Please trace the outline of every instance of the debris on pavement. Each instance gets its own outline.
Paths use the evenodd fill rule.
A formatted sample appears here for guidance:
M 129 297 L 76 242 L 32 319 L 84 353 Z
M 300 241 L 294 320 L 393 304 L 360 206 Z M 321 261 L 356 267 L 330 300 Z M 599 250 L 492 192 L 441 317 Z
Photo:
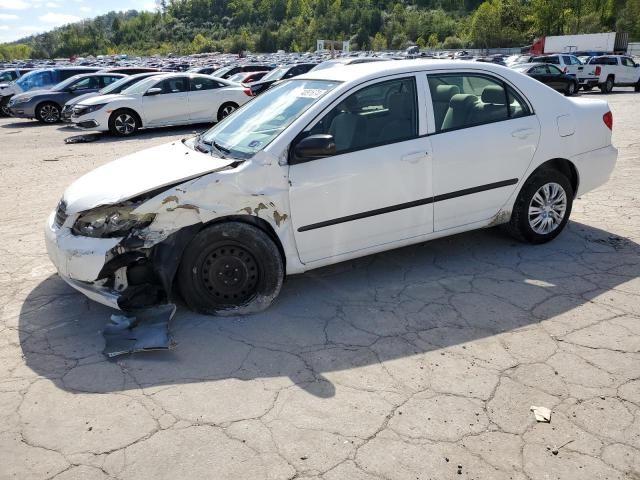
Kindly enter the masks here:
M 110 358 L 129 353 L 152 350 L 168 349 L 172 347 L 173 343 L 169 333 L 169 323 L 176 311 L 176 304 L 166 304 L 111 315 L 111 323 L 102 331 L 105 339 L 105 346 L 103 353 Z
M 85 134 L 68 137 L 64 140 L 66 144 L 83 143 L 87 143 L 96 141 L 103 136 L 101 133 L 97 133 L 93 134 Z
M 534 412 L 535 419 L 538 422 L 550 423 L 551 410 L 545 407 L 530 406 L 530 410 Z

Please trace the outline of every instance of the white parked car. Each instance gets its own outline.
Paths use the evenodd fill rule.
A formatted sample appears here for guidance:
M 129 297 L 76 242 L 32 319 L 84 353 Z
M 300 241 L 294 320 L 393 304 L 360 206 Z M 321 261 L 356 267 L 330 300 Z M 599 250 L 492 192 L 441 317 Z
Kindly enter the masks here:
M 71 120 L 77 127 L 90 130 L 107 131 L 120 136 L 127 136 L 144 127 L 156 127 L 220 121 L 239 107 L 251 99 L 250 94 L 236 84 L 228 81 L 200 74 L 184 73 L 170 73 L 161 75 L 155 75 L 124 90 L 120 94 L 102 95 L 84 100 L 74 106 Z
M 599 87 L 603 93 L 609 93 L 613 90 L 614 86 L 627 86 L 634 87 L 636 92 L 640 92 L 640 65 L 635 63 L 631 57 L 618 55 L 606 55 L 604 56 L 598 56 L 590 58 L 589 63 L 590 66 L 595 66 Z
M 379 62 L 314 71 L 283 82 L 253 100 L 202 135 L 132 154 L 88 173 L 68 187 L 45 227 L 47 251 L 62 278 L 89 297 L 116 308 L 127 309 L 169 300 L 174 283 L 191 309 L 208 313 L 248 313 L 266 308 L 278 295 L 284 277 L 345 260 L 474 229 L 502 224 L 519 239 L 535 244 L 550 241 L 562 231 L 568 221 L 574 198 L 608 181 L 618 155 L 611 143 L 612 115 L 605 100 L 567 98 L 531 78 L 500 66 L 480 62 L 410 60 L 401 62 Z

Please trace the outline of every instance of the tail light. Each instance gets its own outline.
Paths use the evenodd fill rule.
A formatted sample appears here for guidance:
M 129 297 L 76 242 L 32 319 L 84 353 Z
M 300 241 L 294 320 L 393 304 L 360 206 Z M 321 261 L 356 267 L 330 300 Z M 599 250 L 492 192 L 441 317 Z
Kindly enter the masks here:
M 609 111 L 603 115 L 603 121 L 607 127 L 611 130 L 612 130 L 613 124 L 613 116 L 611 111 Z
M 601 68 L 598 64 L 598 66 L 596 66 L 595 70 L 595 74 L 596 76 L 600 76 L 601 72 Z
M 248 96 L 253 96 L 253 92 L 251 88 L 244 88 L 243 92 Z

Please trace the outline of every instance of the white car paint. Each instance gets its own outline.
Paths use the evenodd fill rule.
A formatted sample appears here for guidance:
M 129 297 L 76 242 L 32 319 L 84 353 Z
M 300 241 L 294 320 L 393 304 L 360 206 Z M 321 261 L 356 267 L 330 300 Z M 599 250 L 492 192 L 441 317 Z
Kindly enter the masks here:
M 234 161 L 194 150 L 195 138 L 134 154 L 81 177 L 63 193 L 64 222 L 56 222 L 56 211 L 50 215 L 45 230 L 48 253 L 61 276 L 73 286 L 96 300 L 117 308 L 120 291 L 105 286 L 105 280 L 97 277 L 105 263 L 128 250 L 123 238 L 88 238 L 70 233 L 78 215 L 104 205 L 120 205 L 129 200 L 135 207 L 134 214 L 156 214 L 153 224 L 136 233 L 147 252 L 185 227 L 231 216 L 258 217 L 272 229 L 284 252 L 287 274 L 295 274 L 341 261 L 478 228 L 508 222 L 517 196 L 529 176 L 543 163 L 556 158 L 566 159 L 578 170 L 578 196 L 606 182 L 615 164 L 618 152 L 611 144 L 611 131 L 604 125 L 603 116 L 609 109 L 606 101 L 566 98 L 530 77 L 500 66 L 478 62 L 417 60 L 398 62 L 378 62 L 311 72 L 286 82 L 257 98 L 218 126 L 222 129 L 263 97 L 276 104 L 279 89 L 291 82 L 326 80 L 340 83 L 317 101 L 249 159 Z M 419 111 L 418 138 L 387 145 L 383 145 L 289 166 L 288 150 L 297 136 L 352 93 L 366 86 L 397 77 L 416 79 Z M 532 115 L 437 134 L 427 75 L 474 72 L 506 83 L 529 104 Z M 334 219 L 344 219 L 321 228 L 303 228 Z M 414 202 L 416 206 L 386 211 L 386 207 Z M 362 217 L 361 213 L 380 209 L 379 214 Z M 494 184 L 490 189 L 474 191 L 474 187 Z M 136 200 L 137 195 L 154 190 L 142 200 Z
M 242 105 L 252 98 L 238 88 L 236 84 L 220 79 L 215 79 L 207 75 L 188 73 L 168 73 L 154 76 L 144 80 L 119 94 L 96 96 L 80 101 L 74 108 L 71 120 L 77 127 L 97 131 L 109 131 L 109 120 L 112 114 L 121 109 L 131 110 L 137 114 L 141 121 L 143 127 L 156 127 L 174 125 L 181 125 L 206 122 L 210 123 L 218 121 L 219 108 L 224 104 L 230 102 L 238 106 Z M 149 95 L 147 91 L 160 85 L 166 80 L 183 78 L 192 84 L 198 79 L 208 82 L 216 82 L 220 88 L 199 91 L 192 89 L 188 91 Z M 83 115 L 83 109 L 96 105 L 105 105 L 99 109 Z

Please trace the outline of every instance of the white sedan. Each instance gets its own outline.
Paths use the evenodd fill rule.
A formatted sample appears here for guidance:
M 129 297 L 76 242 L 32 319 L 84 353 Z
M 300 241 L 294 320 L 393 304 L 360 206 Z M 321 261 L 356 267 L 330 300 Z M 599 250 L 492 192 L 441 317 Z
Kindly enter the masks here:
M 82 101 L 73 108 L 71 120 L 77 127 L 90 130 L 107 131 L 119 136 L 127 136 L 144 127 L 156 127 L 220 121 L 239 107 L 251 99 L 250 93 L 235 83 L 201 74 L 178 73 L 160 74 L 140 82 L 117 94 L 97 96 Z
M 285 276 L 374 253 L 480 228 L 502 225 L 518 239 L 533 244 L 548 242 L 561 233 L 568 221 L 575 198 L 607 182 L 618 156 L 611 143 L 613 119 L 606 101 L 565 97 L 531 78 L 504 67 L 481 62 L 420 61 L 380 62 L 314 71 L 283 82 L 259 96 L 202 135 L 133 154 L 92 171 L 69 186 L 45 227 L 48 252 L 61 277 L 89 297 L 116 308 L 130 309 L 170 300 L 174 284 L 193 310 L 214 314 L 256 312 L 269 306 L 280 291 Z

